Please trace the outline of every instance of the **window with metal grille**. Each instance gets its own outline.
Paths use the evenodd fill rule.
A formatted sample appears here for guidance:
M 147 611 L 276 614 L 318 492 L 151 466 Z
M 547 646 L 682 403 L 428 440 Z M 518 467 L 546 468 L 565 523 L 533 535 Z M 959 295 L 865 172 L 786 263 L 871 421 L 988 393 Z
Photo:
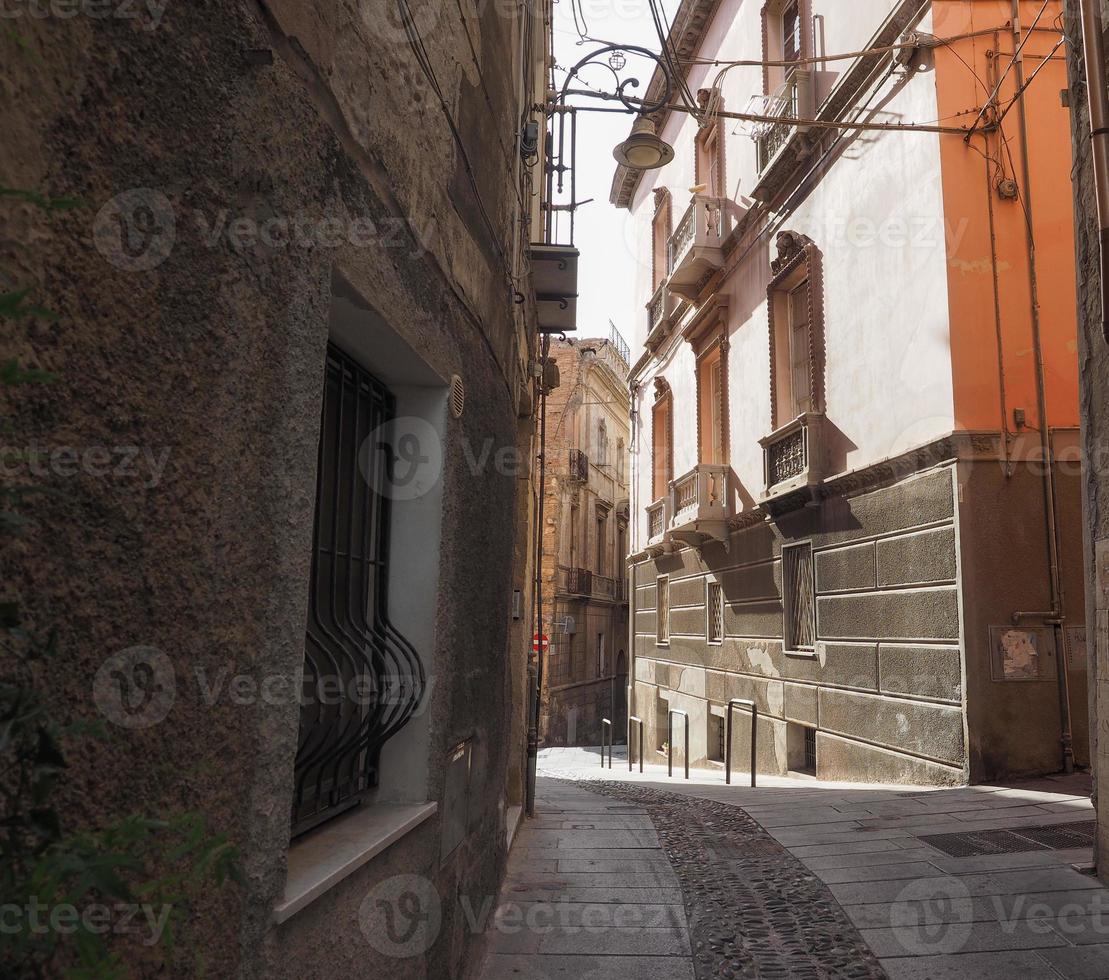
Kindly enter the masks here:
M 815 603 L 812 549 L 811 543 L 806 543 L 785 547 L 782 551 L 783 575 L 783 595 L 785 611 L 785 641 L 787 650 L 808 651 L 813 649 L 815 640 Z
M 811 773 L 815 775 L 816 771 L 816 730 L 812 728 L 804 728 L 804 771 Z
M 712 761 L 724 762 L 725 758 L 726 727 L 724 718 L 713 715 L 710 715 L 709 721 L 710 725 L 710 736 L 708 740 L 708 758 Z
M 657 633 L 656 638 L 658 644 L 669 644 L 669 576 L 659 576 L 656 581 L 657 600 L 656 605 Z
M 724 632 L 724 612 L 723 591 L 720 583 L 709 581 L 707 585 L 707 595 L 706 599 L 707 613 L 707 641 L 711 644 L 718 644 L 722 643 Z
M 316 500 L 298 745 L 295 763 L 292 826 L 294 836 L 359 803 L 378 782 L 380 749 L 412 716 L 422 696 L 426 676 L 418 653 L 389 621 L 387 600 L 389 503 L 386 495 L 393 457 L 384 435 L 394 414 L 394 398 L 386 387 L 335 346 L 329 344 L 318 450 Z

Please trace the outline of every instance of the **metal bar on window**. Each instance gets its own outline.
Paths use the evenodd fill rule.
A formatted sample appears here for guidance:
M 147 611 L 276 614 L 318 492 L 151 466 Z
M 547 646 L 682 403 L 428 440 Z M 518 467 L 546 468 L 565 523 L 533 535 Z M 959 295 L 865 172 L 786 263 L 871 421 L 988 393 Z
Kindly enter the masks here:
M 380 747 L 410 719 L 422 697 L 426 676 L 418 653 L 390 622 L 387 611 L 388 511 L 387 487 L 392 459 L 386 431 L 394 413 L 394 398 L 386 387 L 335 346 L 329 344 L 317 461 L 317 486 L 299 734 L 294 773 L 293 828 L 294 836 L 360 802 L 378 782 Z

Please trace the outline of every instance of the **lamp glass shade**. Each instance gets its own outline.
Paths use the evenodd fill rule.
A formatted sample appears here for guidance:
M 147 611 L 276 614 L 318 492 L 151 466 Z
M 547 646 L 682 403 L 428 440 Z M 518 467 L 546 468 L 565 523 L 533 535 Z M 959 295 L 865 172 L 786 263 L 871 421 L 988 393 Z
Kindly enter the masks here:
M 613 155 L 619 163 L 637 170 L 657 169 L 669 163 L 674 158 L 674 149 L 658 137 L 653 123 L 648 119 L 640 117 L 633 126 L 633 130 L 629 138 L 614 148 Z

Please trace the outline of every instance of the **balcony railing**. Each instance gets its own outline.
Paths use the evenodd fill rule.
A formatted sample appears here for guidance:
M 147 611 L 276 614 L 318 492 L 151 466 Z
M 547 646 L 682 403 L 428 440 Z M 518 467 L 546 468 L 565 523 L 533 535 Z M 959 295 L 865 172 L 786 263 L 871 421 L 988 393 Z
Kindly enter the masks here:
M 698 546 L 711 538 L 727 541 L 727 523 L 731 513 L 729 499 L 727 466 L 712 464 L 702 464 L 671 483 L 672 515 L 670 522 L 671 538 Z
M 592 594 L 608 598 L 615 598 L 615 580 L 610 577 L 597 574 L 592 574 Z
M 764 125 L 757 139 L 757 173 L 762 174 L 784 145 L 793 131 L 795 125 L 790 121 Z M 768 100 L 766 115 L 792 120 L 798 118 L 798 88 L 795 77 L 791 77 L 778 95 Z
M 592 572 L 586 569 L 578 568 L 567 568 L 566 573 L 566 591 L 573 595 L 592 595 Z
M 571 450 L 569 454 L 569 477 L 571 481 L 581 483 L 588 483 L 589 475 L 589 459 L 586 453 L 580 450 Z
M 669 528 L 669 522 L 671 510 L 671 499 L 669 493 L 667 495 L 647 506 L 648 530 L 648 540 L 647 544 L 648 550 L 658 548 L 664 544 Z
M 794 138 L 809 131 L 810 126 L 797 120 L 812 119 L 816 112 L 815 101 L 814 76 L 810 70 L 799 69 L 791 72 L 789 78 L 774 95 L 762 101 L 761 114 L 781 119 L 783 121 L 760 124 L 753 134 L 756 144 L 758 180 L 752 191 L 754 198 L 768 199 L 798 161 L 802 141 Z
M 809 412 L 799 416 L 760 441 L 764 451 L 765 490 L 763 500 L 785 497 L 818 484 L 822 476 L 822 434 L 823 414 Z
M 647 306 L 647 322 L 648 332 L 645 344 L 649 349 L 654 349 L 662 340 L 666 330 L 671 324 L 676 302 L 676 296 L 670 290 L 668 281 L 664 279 L 655 292 Z
M 699 285 L 706 276 L 720 267 L 723 262 L 722 244 L 724 232 L 723 200 L 695 194 L 688 208 L 676 226 L 668 245 L 669 291 L 692 301 L 696 300 Z

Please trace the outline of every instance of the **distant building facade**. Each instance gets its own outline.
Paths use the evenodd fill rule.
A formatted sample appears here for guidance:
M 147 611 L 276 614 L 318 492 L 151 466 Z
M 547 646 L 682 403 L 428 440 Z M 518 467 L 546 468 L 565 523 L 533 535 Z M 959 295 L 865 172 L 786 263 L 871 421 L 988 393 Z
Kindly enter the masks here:
M 661 110 L 654 120 L 676 158 L 657 172 L 616 171 L 611 200 L 633 213 L 646 313 L 634 337 L 631 519 L 634 713 L 645 720 L 648 749 L 710 765 L 724 759 L 727 702 L 747 698 L 759 706 L 759 771 L 808 771 L 821 778 L 944 784 L 1054 771 L 1088 761 L 1072 238 L 1068 112 L 1058 97 L 1065 84 L 1063 60 L 1050 58 L 1061 3 L 1050 3 L 1039 28 L 1027 32 L 1042 4 L 998 2 L 895 2 L 876 6 L 815 0 L 683 0 L 671 34 L 697 102 L 697 115 Z M 690 745 L 683 745 L 680 714 L 672 746 L 666 732 L 671 710 L 689 715 Z M 773 121 L 742 125 L 716 113 L 747 109 Z M 748 726 L 739 723 L 734 745 L 745 759 Z M 1005 70 L 1020 44 L 1029 69 Z M 1001 106 L 978 115 L 998 81 Z M 766 68 L 715 66 L 745 59 L 770 63 Z
M 561 385 L 548 396 L 546 454 L 548 462 L 543 529 L 543 617 L 549 641 L 544 687 L 541 738 L 545 745 L 599 745 L 602 718 L 613 720 L 616 739 L 623 738 L 629 656 L 626 572 L 629 536 L 628 457 L 629 405 L 627 347 L 615 332 L 603 338 L 551 342 L 551 356 L 560 369 Z

